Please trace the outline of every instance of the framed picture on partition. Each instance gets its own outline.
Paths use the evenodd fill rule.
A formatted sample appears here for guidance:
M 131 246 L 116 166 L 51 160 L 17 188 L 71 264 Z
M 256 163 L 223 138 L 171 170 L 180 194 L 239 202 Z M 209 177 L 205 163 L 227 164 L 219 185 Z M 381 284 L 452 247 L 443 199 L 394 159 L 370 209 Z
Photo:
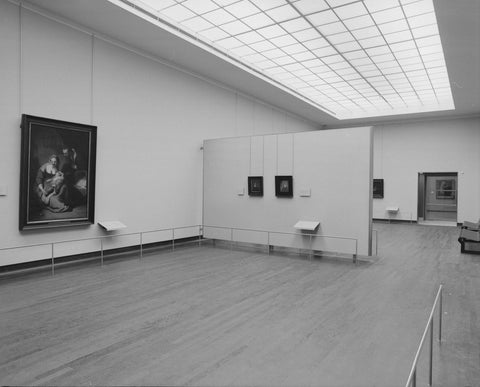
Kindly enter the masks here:
M 373 198 L 384 198 L 384 179 L 373 179 Z
M 436 182 L 436 199 L 447 199 L 454 200 L 456 197 L 456 190 L 455 179 L 437 179 Z
M 21 159 L 19 225 L 19 230 L 69 226 L 94 223 L 95 185 L 96 145 L 97 126 L 89 125 L 33 116 L 23 114 L 21 125 Z
M 263 176 L 249 176 L 248 179 L 248 195 L 251 196 L 263 196 Z
M 292 176 L 275 176 L 275 195 L 278 197 L 292 197 L 293 195 L 293 180 Z

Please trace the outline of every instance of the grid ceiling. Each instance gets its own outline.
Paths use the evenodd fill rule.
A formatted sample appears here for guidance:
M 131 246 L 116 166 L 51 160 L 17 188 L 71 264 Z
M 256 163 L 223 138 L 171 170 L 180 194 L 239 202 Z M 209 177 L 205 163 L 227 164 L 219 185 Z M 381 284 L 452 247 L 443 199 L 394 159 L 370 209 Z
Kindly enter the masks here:
M 171 24 L 208 45 L 245 65 L 253 72 L 260 73 L 275 83 L 280 84 L 338 119 L 347 119 L 455 109 L 432 0 L 134 0 L 122 1 L 132 5 L 153 18 Z

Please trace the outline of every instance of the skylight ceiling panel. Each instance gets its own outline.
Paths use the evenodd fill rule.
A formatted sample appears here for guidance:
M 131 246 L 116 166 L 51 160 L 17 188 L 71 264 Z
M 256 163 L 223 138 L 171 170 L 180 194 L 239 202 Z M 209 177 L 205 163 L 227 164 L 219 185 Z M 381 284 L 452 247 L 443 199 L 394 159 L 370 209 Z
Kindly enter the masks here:
M 384 54 L 391 53 L 391 51 L 390 47 L 385 44 L 386 45 L 369 48 L 368 48 L 365 50 L 367 54 L 371 57 Z
M 214 2 L 218 5 L 222 7 L 227 6 L 238 1 L 239 0 L 214 0 Z
M 212 11 L 202 15 L 203 17 L 213 24 L 217 26 L 230 22 L 235 20 L 235 17 L 230 14 L 222 9 L 218 9 L 213 11 Z
M 368 56 L 363 49 L 361 50 L 360 50 L 349 52 L 344 54 L 344 57 L 349 60 L 359 59 L 363 58 L 367 58 Z
M 186 7 L 196 14 L 200 15 L 217 9 L 220 7 L 212 1 L 210 0 L 204 0 L 200 1 L 196 0 L 187 0 L 182 3 L 182 5 Z
M 198 33 L 204 30 L 215 27 L 212 24 L 202 17 L 198 16 L 200 17 L 195 17 L 182 22 L 182 25 L 187 28 L 196 33 Z
M 215 27 L 205 30 L 199 33 L 202 37 L 209 40 L 213 42 L 229 37 L 230 35 L 228 34 L 224 31 L 219 28 Z
M 365 49 L 375 47 L 379 47 L 385 45 L 385 41 L 383 37 L 379 36 L 375 37 L 364 39 L 359 40 L 360 45 Z
M 259 13 L 242 19 L 243 22 L 253 29 L 261 29 L 259 28 L 270 26 L 274 24 L 275 22 L 265 14 L 263 13 Z
M 432 61 L 426 62 L 424 64 L 426 69 L 435 68 L 443 68 L 447 65 L 446 64 L 445 60 L 441 59 L 443 60 Z
M 328 9 L 329 7 L 324 0 L 300 0 L 296 2 L 295 1 L 294 5 L 302 14 L 306 15 Z
M 353 3 L 351 2 L 360 1 L 358 0 L 327 0 L 328 4 L 333 8 L 334 7 L 338 7 L 344 5 L 348 3 Z
M 188 9 L 181 5 L 174 5 L 176 6 L 169 7 L 162 11 L 162 15 L 163 15 L 172 20 L 176 22 L 180 23 L 185 20 L 189 19 L 196 16 L 196 14 Z
M 341 44 L 336 44 L 335 46 L 338 51 L 342 53 L 344 53 L 354 51 L 362 48 L 361 47 L 356 41 L 352 41 L 350 42 L 345 43 Z
M 397 7 L 399 4 L 398 0 L 364 0 L 365 5 L 369 11 L 370 12 L 375 12 L 380 11 L 391 8 Z
M 397 60 L 405 58 L 409 58 L 414 57 L 419 55 L 419 53 L 416 47 L 415 47 L 412 49 L 395 52 L 395 54 L 394 55 Z
M 245 57 L 243 56 L 251 55 L 256 53 L 252 48 L 247 45 L 242 45 L 242 46 L 234 48 L 233 47 L 230 51 L 234 54 L 240 57 Z
M 251 30 L 251 28 L 239 20 L 237 20 L 221 25 L 220 28 L 226 32 L 231 35 L 237 35 Z
M 318 49 L 326 47 L 329 47 L 330 45 L 324 38 L 321 38 L 313 40 L 304 42 L 303 41 L 303 45 L 309 49 L 312 50 Z
M 407 4 L 403 6 L 403 9 L 407 18 L 431 12 L 434 12 L 433 2 L 430 0 L 422 0 L 411 4 Z
M 312 40 L 317 40 L 322 39 L 319 34 L 316 30 L 312 28 L 309 28 L 304 30 L 292 33 L 292 36 L 298 40 L 298 41 L 305 42 Z
M 324 11 L 309 15 L 307 18 L 314 26 L 321 26 L 335 22 L 339 22 L 339 19 L 332 10 L 328 10 Z
M 330 68 L 334 70 L 338 73 L 338 70 L 347 69 L 354 71 L 355 71 L 347 61 L 343 60 L 340 61 L 335 63 L 333 63 L 329 64 Z
M 346 67 L 348 68 L 339 69 L 335 71 L 346 80 L 354 79 L 359 76 L 356 70 L 351 67 Z M 353 79 L 352 77 L 353 75 Z
M 237 39 L 241 41 L 247 45 L 251 44 L 265 40 L 261 35 L 254 31 L 250 31 L 236 36 Z
M 323 58 L 331 55 L 335 55 L 337 52 L 333 47 L 329 46 L 325 47 L 323 47 L 319 49 L 312 50 L 312 52 L 320 58 Z
M 430 25 L 424 26 L 412 29 L 412 33 L 415 39 L 416 38 L 417 39 L 434 35 L 439 35 L 439 32 L 438 27 L 435 23 L 435 25 Z
M 239 47 L 243 45 L 243 43 L 234 37 L 229 37 L 224 39 L 223 39 L 216 42 L 219 46 L 225 49 L 230 50 L 234 48 Z
M 368 27 L 352 31 L 353 36 L 358 40 L 362 39 L 366 39 L 376 37 L 380 37 L 381 33 L 380 32 L 376 26 L 370 26 L 372 27 Z
M 373 64 L 372 60 L 368 57 L 364 57 L 362 58 L 354 59 L 350 60 L 350 62 L 357 70 L 362 68 L 360 66 L 368 65 L 372 65 Z
M 419 55 L 411 57 L 408 58 L 398 59 L 398 63 L 403 67 L 408 65 L 417 64 L 422 64 L 422 61 Z
M 288 20 L 296 18 L 298 18 L 300 15 L 296 10 L 289 5 L 287 5 L 280 7 L 271 9 L 266 11 L 267 15 L 271 18 L 278 23 Z
M 389 45 L 390 49 L 392 50 L 394 54 L 398 53 L 402 51 L 411 50 L 416 48 L 416 46 L 413 40 L 409 40 L 409 41 L 400 42 L 398 43 L 394 43 Z
M 266 40 L 262 40 L 262 41 L 256 43 L 250 44 L 250 47 L 255 50 L 255 51 L 260 52 L 265 55 L 265 51 L 266 52 L 274 50 L 278 50 L 273 44 Z
M 436 20 L 435 13 L 431 12 L 431 13 L 421 15 L 413 17 L 408 19 L 408 23 L 411 29 L 416 28 L 424 26 L 436 24 Z
M 352 34 L 351 34 L 348 32 L 343 32 L 345 33 L 341 33 L 329 36 L 326 38 L 334 45 L 350 42 L 354 41 L 355 39 Z
M 344 20 L 343 21 L 343 22 L 350 31 L 352 31 L 376 25 L 370 15 L 364 15 L 362 16 L 356 17 Z
M 332 55 L 324 57 L 321 58 L 324 63 L 329 64 L 340 62 L 341 62 L 344 60 L 342 56 L 340 55 Z
M 273 59 L 271 60 L 274 62 L 279 65 L 283 66 L 289 64 L 297 62 L 295 60 L 295 59 L 290 56 L 287 55 L 285 56 Z
M 441 43 L 440 38 L 437 34 L 436 36 L 431 36 L 418 39 L 416 41 L 418 47 L 433 46 L 433 45 L 440 46 L 441 48 Z
M 409 28 L 407 21 L 404 19 L 400 19 L 402 20 L 398 20 L 391 22 L 380 24 L 379 23 L 378 27 L 383 34 L 388 34 L 402 31 L 406 31 L 410 29 Z
M 335 23 L 331 23 L 323 25 L 315 26 L 322 35 L 327 36 L 332 35 L 338 33 L 347 32 L 347 30 L 343 24 L 344 23 L 338 22 L 333 22 Z
M 223 8 L 228 12 L 232 14 L 237 18 L 241 19 L 261 12 L 259 8 L 258 8 L 249 1 L 247 0 L 242 0 L 237 2 Z M 203 2 L 204 0 L 201 1 L 195 0 L 199 3 Z
M 287 33 L 286 31 L 277 25 L 273 25 L 271 26 L 270 26 L 258 29 L 257 32 L 267 39 L 270 39 L 281 36 L 285 36 Z
M 298 41 L 289 35 L 285 35 L 270 39 L 270 42 L 274 44 L 276 46 L 280 48 L 292 45 L 298 43 Z
M 377 12 L 371 14 L 376 23 L 379 24 L 386 23 L 398 20 L 400 20 L 404 19 L 404 15 L 401 8 L 399 7 L 394 7 L 396 8 L 392 8 Z
M 326 71 L 328 70 L 328 66 L 324 65 L 324 64 L 321 60 L 317 58 L 318 59 L 314 59 L 306 61 L 303 62 L 303 65 L 308 68 L 313 69 L 314 69 L 319 72 L 322 71 Z
M 371 60 L 378 65 L 378 64 L 383 63 L 389 63 L 396 60 L 393 54 L 389 53 L 386 54 L 379 55 L 373 56 L 372 55 Z
M 422 57 L 425 55 L 431 54 L 438 53 L 442 52 L 442 48 L 441 45 L 430 45 L 432 46 L 419 47 L 418 49 Z
M 282 50 L 288 54 L 294 54 L 304 52 L 308 50 L 303 46 L 304 45 L 298 43 L 294 43 L 294 44 L 282 47 Z
M 249 63 L 255 64 L 266 60 L 266 58 L 262 55 L 259 53 L 255 53 L 248 55 L 243 58 L 244 59 Z
M 299 17 L 294 19 L 293 19 L 280 23 L 280 26 L 286 30 L 287 32 L 292 33 L 304 30 L 311 28 L 310 24 L 306 21 L 305 20 L 304 18 Z
M 387 43 L 390 44 L 405 41 L 414 39 L 410 31 L 408 30 L 406 31 L 397 32 L 395 33 L 385 34 L 384 37 Z
M 285 0 L 251 0 L 251 2 L 255 4 L 260 9 L 265 11 L 274 8 L 276 8 L 287 5 L 287 1 Z
M 368 13 L 367 9 L 365 7 L 362 2 L 357 2 L 355 3 L 347 4 L 347 5 L 335 8 L 334 11 L 342 20 L 353 18 L 365 15 L 369 14 Z
M 316 58 L 316 56 L 310 52 L 308 51 L 306 52 L 304 52 L 296 54 L 292 54 L 292 57 L 296 60 L 300 62 L 306 61 L 307 60 Z

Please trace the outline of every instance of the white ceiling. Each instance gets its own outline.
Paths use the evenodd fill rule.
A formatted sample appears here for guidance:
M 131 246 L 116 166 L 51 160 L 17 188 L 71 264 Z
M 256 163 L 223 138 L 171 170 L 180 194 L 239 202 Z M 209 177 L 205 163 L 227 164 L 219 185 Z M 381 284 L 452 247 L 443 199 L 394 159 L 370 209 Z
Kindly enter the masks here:
M 227 62 L 211 52 L 202 49 L 171 32 L 164 31 L 151 23 L 128 12 L 105 0 L 32 0 L 23 2 L 28 7 L 30 3 L 37 9 L 44 9 L 60 18 L 88 28 L 103 35 L 125 43 L 130 46 L 171 63 L 178 67 L 212 80 L 312 121 L 321 127 L 339 127 L 430 118 L 480 115 L 480 0 L 434 0 L 434 4 L 456 110 L 345 120 L 339 120 L 318 109 L 305 101 L 240 68 L 236 64 Z

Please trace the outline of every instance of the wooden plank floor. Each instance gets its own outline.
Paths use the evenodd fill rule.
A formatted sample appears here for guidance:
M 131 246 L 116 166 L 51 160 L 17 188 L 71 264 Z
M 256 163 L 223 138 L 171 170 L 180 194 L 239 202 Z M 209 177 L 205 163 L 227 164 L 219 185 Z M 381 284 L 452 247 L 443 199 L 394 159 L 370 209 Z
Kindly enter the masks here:
M 37 272 L 30 275 L 0 277 L 0 385 L 162 385 L 235 386 L 403 386 L 405 382 L 439 284 L 445 283 L 444 344 L 435 346 L 435 386 L 480 386 L 480 256 L 460 254 L 457 228 L 375 223 L 379 236 L 379 257 L 356 265 L 341 259 L 308 259 L 295 256 L 275 255 L 210 247 L 187 247 L 148 255 L 143 260 L 133 259 L 110 261 L 101 269 L 98 262 L 58 269 L 53 277 L 47 272 Z M 423 353 L 417 386 L 427 385 L 427 349 Z

